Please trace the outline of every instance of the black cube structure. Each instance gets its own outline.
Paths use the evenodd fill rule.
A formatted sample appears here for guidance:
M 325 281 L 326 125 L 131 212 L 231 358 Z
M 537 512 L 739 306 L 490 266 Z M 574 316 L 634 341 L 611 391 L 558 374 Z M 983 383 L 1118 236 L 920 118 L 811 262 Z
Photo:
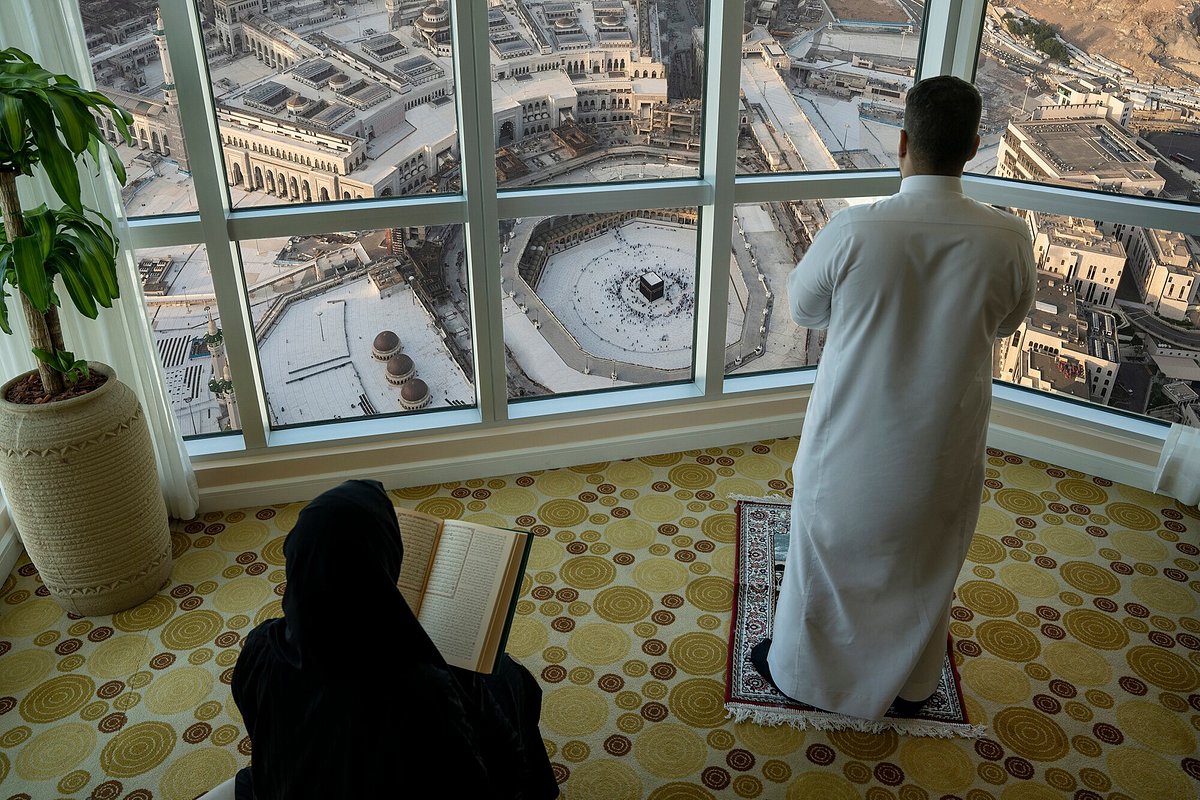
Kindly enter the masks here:
M 648 272 L 641 275 L 639 283 L 639 290 L 648 301 L 652 302 L 664 296 L 664 280 L 655 272 Z

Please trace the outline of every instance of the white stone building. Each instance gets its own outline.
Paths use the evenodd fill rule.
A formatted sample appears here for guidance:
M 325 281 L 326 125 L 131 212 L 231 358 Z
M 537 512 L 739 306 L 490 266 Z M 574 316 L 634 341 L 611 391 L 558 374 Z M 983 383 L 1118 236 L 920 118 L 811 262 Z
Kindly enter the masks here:
M 1100 227 L 1120 241 L 1128 253 L 1128 266 L 1134 276 L 1143 300 L 1154 312 L 1171 319 L 1182 320 L 1200 304 L 1200 245 L 1191 237 L 1181 233 L 1142 228 L 1121 223 L 1103 222 Z
M 1035 212 L 1027 212 L 1033 237 L 1033 248 L 1038 269 L 1055 274 L 1072 284 L 1078 302 L 1110 308 L 1114 306 L 1117 288 L 1124 270 L 1126 259 L 1125 247 L 1110 233 L 1106 233 L 1092 220 Z
M 1156 159 L 1137 144 L 1136 138 L 1103 115 L 1058 119 L 1037 119 L 1024 122 L 1010 122 L 999 143 L 996 174 L 1002 177 L 1088 189 L 1151 196 L 1161 194 L 1166 180 L 1155 172 Z
M 1036 305 L 1016 332 L 997 343 L 997 377 L 1023 386 L 1072 396 L 1104 405 L 1109 403 L 1119 365 L 1119 359 L 1115 316 L 1097 308 L 1079 309 L 1072 283 L 1051 272 L 1039 271 Z

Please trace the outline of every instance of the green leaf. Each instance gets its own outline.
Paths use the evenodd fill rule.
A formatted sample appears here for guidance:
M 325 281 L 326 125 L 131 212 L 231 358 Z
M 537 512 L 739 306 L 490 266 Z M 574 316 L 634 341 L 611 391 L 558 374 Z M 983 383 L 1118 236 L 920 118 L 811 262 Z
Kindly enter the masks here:
M 13 333 L 9 320 L 6 300 L 10 295 L 0 287 L 0 330 L 9 335 Z
M 112 168 L 117 179 L 122 186 L 126 185 L 127 178 L 126 169 L 116 149 L 107 140 L 102 140 L 102 143 L 105 147 L 108 153 L 108 158 L 111 169 Z
M 22 103 L 19 97 L 5 93 L 0 93 L 0 142 L 4 142 L 5 148 L 15 152 L 24 145 L 25 136 L 21 113 Z
M 98 310 L 91 287 L 87 285 L 80 273 L 76 270 L 63 258 L 57 254 L 52 257 L 53 267 L 61 277 L 69 295 L 77 308 L 83 315 L 94 320 L 98 315 Z
M 4 278 L 8 274 L 10 267 L 12 248 L 6 245 L 0 248 L 0 330 L 7 334 L 12 334 L 12 330 L 9 322 L 7 305 L 5 301 L 10 295 L 4 288 L 3 282 Z
M 84 105 L 59 91 L 48 90 L 43 95 L 50 106 L 61 130 L 67 146 L 72 153 L 77 155 L 83 152 L 87 147 L 89 136 L 96 127 L 95 121 Z
M 39 257 L 43 262 L 49 256 L 54 237 L 56 222 L 54 214 L 44 203 L 23 215 L 23 221 L 28 235 L 35 237 L 40 246 Z
M 23 104 L 32 124 L 34 141 L 38 149 L 41 165 L 46 169 L 47 175 L 58 196 L 71 208 L 82 213 L 80 182 L 74 156 L 60 139 L 50 106 L 39 94 L 29 94 Z
M 12 242 L 13 250 L 12 259 L 19 289 L 25 294 L 34 308 L 42 314 L 49 310 L 50 283 L 48 279 L 41 254 L 41 244 L 35 236 L 16 237 Z
M 51 352 L 42 348 L 32 348 L 33 354 L 44 364 L 62 374 L 65 380 L 70 386 L 74 386 L 80 379 L 88 377 L 90 373 L 86 361 L 76 359 L 72 352 L 64 350 Z

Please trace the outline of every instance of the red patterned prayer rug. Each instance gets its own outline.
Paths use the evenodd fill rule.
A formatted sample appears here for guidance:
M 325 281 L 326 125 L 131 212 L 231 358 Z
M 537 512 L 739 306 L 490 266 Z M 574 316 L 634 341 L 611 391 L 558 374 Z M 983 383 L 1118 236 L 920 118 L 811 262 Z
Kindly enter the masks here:
M 743 499 L 737 501 L 737 560 L 735 574 L 734 612 L 731 626 L 725 702 L 725 709 L 738 721 L 747 720 L 766 725 L 787 724 L 799 729 L 839 730 L 846 729 L 875 732 L 892 729 L 902 734 L 941 737 L 980 737 L 985 731 L 984 726 L 970 724 L 964 705 L 958 676 L 949 649 L 938 688 L 933 697 L 912 717 L 901 716 L 891 709 L 883 720 L 872 721 L 822 711 L 786 698 L 760 676 L 750 661 L 750 650 L 762 639 L 771 635 L 775 604 L 789 543 L 790 505 L 777 499 Z

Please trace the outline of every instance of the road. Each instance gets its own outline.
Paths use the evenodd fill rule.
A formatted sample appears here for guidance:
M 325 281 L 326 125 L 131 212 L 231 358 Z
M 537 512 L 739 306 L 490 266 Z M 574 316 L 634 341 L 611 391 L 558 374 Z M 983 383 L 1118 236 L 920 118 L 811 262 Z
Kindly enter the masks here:
M 1141 305 L 1119 300 L 1118 303 L 1132 324 L 1140 330 L 1160 340 L 1180 348 L 1200 350 L 1200 332 L 1187 332 L 1166 323 L 1154 316 Z

